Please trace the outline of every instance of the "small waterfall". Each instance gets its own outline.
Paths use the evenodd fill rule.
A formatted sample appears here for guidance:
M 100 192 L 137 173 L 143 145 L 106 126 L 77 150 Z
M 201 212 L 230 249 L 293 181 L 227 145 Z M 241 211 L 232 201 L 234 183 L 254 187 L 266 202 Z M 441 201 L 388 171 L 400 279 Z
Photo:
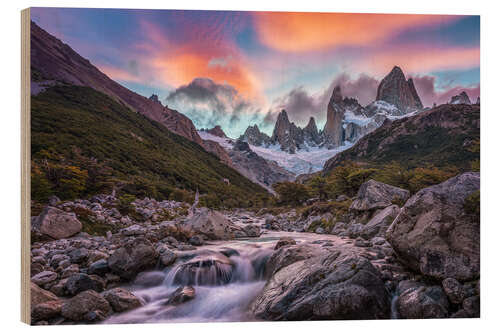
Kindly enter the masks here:
M 272 253 L 276 239 L 265 240 L 264 245 L 248 241 L 237 241 L 226 243 L 222 246 L 210 245 L 198 248 L 195 252 L 182 254 L 174 265 L 156 273 L 163 273 L 165 277 L 160 285 L 153 283 L 159 274 L 146 274 L 140 277 L 143 279 L 132 284 L 129 288 L 134 294 L 145 301 L 145 305 L 134 310 L 112 316 L 105 323 L 182 322 L 240 321 L 251 320 L 248 313 L 248 308 L 251 302 L 263 288 L 266 282 L 266 265 Z M 195 290 L 195 297 L 187 302 L 175 305 L 169 305 L 168 300 L 179 286 L 192 286 Z
M 194 286 L 205 285 L 222 285 L 230 282 L 233 274 L 233 264 L 225 256 L 219 255 L 220 256 L 211 255 L 207 256 L 196 257 L 184 263 L 176 264 L 168 273 L 164 282 L 167 286 L 182 285 L 190 285 Z

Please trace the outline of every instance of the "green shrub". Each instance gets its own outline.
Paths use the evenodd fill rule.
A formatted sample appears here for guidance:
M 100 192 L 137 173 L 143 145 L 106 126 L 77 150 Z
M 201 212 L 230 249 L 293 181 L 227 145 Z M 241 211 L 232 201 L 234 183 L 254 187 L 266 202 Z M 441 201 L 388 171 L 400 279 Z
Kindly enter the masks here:
M 464 209 L 466 213 L 474 216 L 479 220 L 480 214 L 480 190 L 474 192 L 465 199 L 464 205 Z
M 118 208 L 121 214 L 126 215 L 130 213 L 130 212 L 134 210 L 132 204 L 136 199 L 137 198 L 133 195 L 127 194 L 126 193 L 118 197 Z
M 296 206 L 301 204 L 310 197 L 310 195 L 308 187 L 302 184 L 294 182 L 281 182 L 273 184 L 273 188 L 279 196 L 279 202 L 280 204 Z

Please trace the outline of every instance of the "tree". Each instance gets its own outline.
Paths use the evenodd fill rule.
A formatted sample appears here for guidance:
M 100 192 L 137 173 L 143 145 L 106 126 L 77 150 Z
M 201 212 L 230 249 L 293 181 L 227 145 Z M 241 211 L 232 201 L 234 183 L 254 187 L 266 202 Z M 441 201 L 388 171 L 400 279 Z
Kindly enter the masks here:
M 310 180 L 308 184 L 314 194 L 314 195 L 318 196 L 319 200 L 322 201 L 327 199 L 330 191 L 329 190 L 329 185 L 324 177 L 318 175 L 314 177 Z
M 304 185 L 299 183 L 291 182 L 281 182 L 273 184 L 273 189 L 278 193 L 279 197 L 280 203 L 288 205 L 299 205 L 309 198 L 309 192 L 308 188 Z

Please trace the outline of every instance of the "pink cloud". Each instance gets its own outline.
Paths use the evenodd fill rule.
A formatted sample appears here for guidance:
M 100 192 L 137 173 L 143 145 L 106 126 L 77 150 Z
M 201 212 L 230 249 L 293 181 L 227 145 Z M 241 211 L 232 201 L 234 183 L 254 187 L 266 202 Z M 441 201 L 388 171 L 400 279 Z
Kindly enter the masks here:
M 443 90 L 436 90 L 435 83 L 435 77 L 427 75 L 423 76 L 417 76 L 413 77 L 414 83 L 417 91 L 421 99 L 424 106 L 432 106 L 435 102 L 437 105 L 447 103 L 451 100 L 451 97 L 460 94 L 463 90 L 467 93 L 472 103 L 475 103 L 476 99 L 480 96 L 480 84 L 470 87 L 458 86 L 448 87 Z

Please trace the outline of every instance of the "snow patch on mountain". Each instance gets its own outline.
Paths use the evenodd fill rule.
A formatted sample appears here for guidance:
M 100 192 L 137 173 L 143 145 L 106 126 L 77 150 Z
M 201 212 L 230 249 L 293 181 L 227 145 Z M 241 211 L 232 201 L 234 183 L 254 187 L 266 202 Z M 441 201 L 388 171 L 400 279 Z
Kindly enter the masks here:
M 338 153 L 351 147 L 353 143 L 346 142 L 345 145 L 330 150 L 326 148 L 306 146 L 304 149 L 297 150 L 295 154 L 290 154 L 281 150 L 279 144 L 277 144 L 266 147 L 250 145 L 250 148 L 258 155 L 268 160 L 274 161 L 283 168 L 297 175 L 302 174 L 316 172 L 322 170 L 324 163 Z M 233 148 L 235 140 L 227 138 L 222 138 L 200 130 L 198 133 L 203 140 L 211 140 L 219 143 L 224 149 L 229 150 Z

